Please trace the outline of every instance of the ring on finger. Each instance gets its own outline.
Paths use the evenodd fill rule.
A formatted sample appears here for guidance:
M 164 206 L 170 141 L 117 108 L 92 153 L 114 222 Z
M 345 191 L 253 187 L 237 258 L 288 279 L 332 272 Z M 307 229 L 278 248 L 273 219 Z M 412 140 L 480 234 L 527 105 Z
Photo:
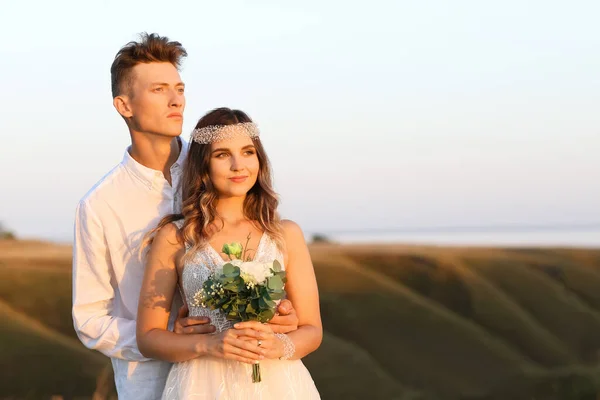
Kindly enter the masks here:
M 262 340 L 258 339 L 257 344 L 259 348 L 262 344 Z

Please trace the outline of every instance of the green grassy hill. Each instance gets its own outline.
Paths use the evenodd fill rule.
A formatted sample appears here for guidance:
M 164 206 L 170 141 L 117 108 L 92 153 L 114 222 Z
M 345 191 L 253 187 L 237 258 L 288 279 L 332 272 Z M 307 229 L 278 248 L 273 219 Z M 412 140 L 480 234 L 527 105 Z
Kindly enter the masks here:
M 48 260 L 43 260 L 48 264 L 48 268 L 38 261 L 31 264 L 24 261 L 12 261 L 8 267 L 0 260 L 0 299 L 11 305 L 15 309 L 32 318 L 40 320 L 47 326 L 65 335 L 76 338 L 73 328 L 73 323 L 70 311 L 72 302 L 71 297 L 71 260 L 56 260 L 53 264 Z
M 340 246 L 316 243 L 311 250 L 319 285 L 325 336 L 321 348 L 304 359 L 324 399 L 478 400 L 593 400 L 600 392 L 600 250 L 574 249 L 515 249 L 455 248 L 387 245 L 375 246 Z M 0 242 L 0 317 L 6 322 L 0 330 L 0 366 L 11 373 L 1 375 L 0 398 L 47 398 L 54 395 L 91 397 L 94 392 L 114 393 L 106 358 L 83 347 L 73 332 L 71 316 L 71 252 L 70 247 L 31 242 Z
M 77 396 L 89 397 L 97 390 L 101 392 L 111 389 L 112 383 L 102 381 L 111 378 L 110 365 L 104 357 L 86 349 L 74 340 L 52 330 L 20 312 L 14 310 L 4 303 L 0 302 L 0 357 L 0 398 L 24 398 L 33 399 L 48 398 L 52 395 L 61 395 L 68 399 Z

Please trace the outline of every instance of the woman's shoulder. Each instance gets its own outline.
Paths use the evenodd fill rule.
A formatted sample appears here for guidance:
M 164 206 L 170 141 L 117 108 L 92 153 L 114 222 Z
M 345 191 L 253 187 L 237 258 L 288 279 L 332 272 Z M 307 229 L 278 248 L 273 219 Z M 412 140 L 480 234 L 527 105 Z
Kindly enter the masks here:
M 281 221 L 284 238 L 287 243 L 293 242 L 304 241 L 304 234 L 299 224 L 289 219 L 285 219 Z
M 155 242 L 159 242 L 163 245 L 182 246 L 180 234 L 181 224 L 180 226 L 179 221 L 174 221 L 163 226 L 156 232 Z

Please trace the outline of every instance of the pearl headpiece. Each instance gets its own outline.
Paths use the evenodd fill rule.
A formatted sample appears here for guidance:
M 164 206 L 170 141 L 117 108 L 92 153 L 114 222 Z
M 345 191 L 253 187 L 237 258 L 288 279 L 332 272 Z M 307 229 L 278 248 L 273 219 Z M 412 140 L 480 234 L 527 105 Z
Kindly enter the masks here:
M 200 144 L 209 144 L 214 142 L 228 139 L 240 135 L 245 135 L 254 138 L 258 138 L 260 134 L 258 127 L 252 122 L 246 122 L 229 125 L 211 125 L 193 130 L 190 139 Z

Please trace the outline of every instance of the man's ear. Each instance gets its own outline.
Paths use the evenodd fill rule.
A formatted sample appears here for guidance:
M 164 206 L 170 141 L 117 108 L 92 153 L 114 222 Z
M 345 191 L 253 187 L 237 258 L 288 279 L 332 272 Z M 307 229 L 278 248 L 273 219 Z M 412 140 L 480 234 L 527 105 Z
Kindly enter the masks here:
M 113 100 L 113 104 L 116 110 L 118 111 L 120 115 L 127 119 L 132 117 L 133 115 L 129 102 L 129 100 L 128 96 L 122 95 L 118 95 L 120 96 L 116 96 Z

